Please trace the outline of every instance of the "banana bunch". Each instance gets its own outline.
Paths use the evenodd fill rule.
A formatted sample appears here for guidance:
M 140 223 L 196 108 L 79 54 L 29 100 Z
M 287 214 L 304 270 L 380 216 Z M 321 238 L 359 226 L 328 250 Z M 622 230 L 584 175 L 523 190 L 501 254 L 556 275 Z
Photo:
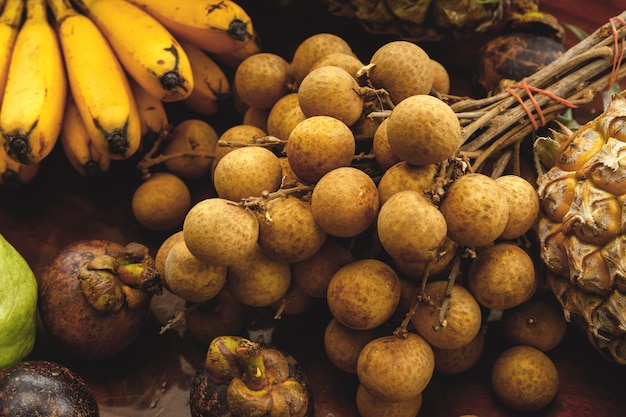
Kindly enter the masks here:
M 16 176 L 12 174 L 30 166 L 38 166 L 59 142 L 71 166 L 83 176 L 99 175 L 108 170 L 112 161 L 127 159 L 142 149 L 148 149 L 157 137 L 170 127 L 164 103 L 179 102 L 205 115 L 217 113 L 219 100 L 230 93 L 229 80 L 217 59 L 238 63 L 246 56 L 259 51 L 250 18 L 242 7 L 232 0 L 46 0 L 0 0 L 0 176 L 6 174 L 23 183 L 31 180 L 33 175 Z

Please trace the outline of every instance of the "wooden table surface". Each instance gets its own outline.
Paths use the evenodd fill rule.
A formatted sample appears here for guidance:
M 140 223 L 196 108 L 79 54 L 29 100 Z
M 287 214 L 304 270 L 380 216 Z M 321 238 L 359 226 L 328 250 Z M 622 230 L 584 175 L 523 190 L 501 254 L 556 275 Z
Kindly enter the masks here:
M 16 190 L 0 188 L 0 233 L 21 252 L 37 275 L 60 248 L 78 239 L 102 238 L 120 242 L 139 241 L 149 246 L 153 254 L 170 232 L 150 232 L 138 225 L 131 215 L 130 196 L 141 180 L 134 159 L 114 164 L 108 176 L 97 181 L 80 177 L 69 166 L 58 146 L 43 163 L 37 176 L 29 185 Z M 139 341 L 121 355 L 95 363 L 79 363 L 68 357 L 41 330 L 32 357 L 56 360 L 72 366 L 90 383 L 98 399 L 103 417 L 134 416 L 188 417 L 188 389 L 194 371 L 203 358 L 205 348 L 190 340 L 180 325 L 160 336 L 158 331 L 163 322 L 181 307 L 181 301 L 167 293 L 154 299 L 153 312 Z M 550 353 L 559 370 L 561 381 L 559 395 L 550 407 L 531 416 L 572 417 L 594 416 L 617 417 L 626 415 L 626 369 L 601 357 L 576 328 L 570 327 L 563 343 Z M 274 341 L 296 356 L 305 368 L 315 395 L 317 417 L 358 417 L 354 404 L 356 376 L 339 371 L 330 364 L 323 351 L 322 334 L 330 315 L 325 305 L 321 302 L 310 311 L 298 316 L 285 316 L 279 321 L 267 320 L 275 328 Z M 313 33 L 327 31 L 344 35 L 366 61 L 376 47 L 390 38 L 368 35 L 357 23 L 327 15 L 323 6 L 308 3 L 301 19 L 285 16 L 262 2 L 240 1 L 250 13 L 267 51 L 278 52 L 289 58 L 298 42 Z M 489 348 L 478 366 L 461 375 L 436 374 L 424 393 L 424 404 L 420 415 L 450 417 L 466 414 L 488 417 L 517 415 L 499 404 L 490 392 L 488 378 L 489 364 L 503 344 L 497 323 L 488 330 Z M 552 13 L 562 21 L 579 27 L 589 33 L 621 12 L 625 6 L 621 0 L 586 1 L 552 0 L 541 4 L 542 10 Z M 461 44 L 442 50 L 427 44 L 428 52 L 455 66 L 452 91 L 467 89 L 469 75 L 461 70 L 470 64 L 470 51 Z M 191 184 L 194 201 L 211 196 L 209 185 L 198 182 Z M 209 120 L 220 130 L 234 121 L 224 117 Z M 569 46 L 576 41 L 568 38 Z

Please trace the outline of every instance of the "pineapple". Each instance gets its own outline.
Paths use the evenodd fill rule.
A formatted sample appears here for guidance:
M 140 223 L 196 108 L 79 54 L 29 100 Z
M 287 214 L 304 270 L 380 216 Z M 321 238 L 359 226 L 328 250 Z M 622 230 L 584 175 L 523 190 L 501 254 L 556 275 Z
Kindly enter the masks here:
M 593 345 L 620 364 L 626 364 L 626 91 L 614 95 L 603 113 L 572 133 L 554 133 L 558 147 L 553 166 L 538 178 L 538 192 L 541 202 L 542 213 L 537 226 L 541 257 L 548 269 L 548 284 L 561 304 L 567 318 L 583 327 Z
M 539 0 L 495 0 L 491 1 L 469 0 L 419 0 L 415 1 L 401 0 L 321 0 L 326 3 L 330 13 L 358 20 L 367 31 L 376 34 L 394 35 L 406 39 L 416 41 L 438 41 L 460 39 L 476 33 L 483 33 L 496 30 L 505 25 L 510 29 L 518 29 L 522 27 L 540 27 L 548 33 L 552 33 L 558 38 L 563 37 L 563 29 L 555 17 L 547 13 L 539 12 Z

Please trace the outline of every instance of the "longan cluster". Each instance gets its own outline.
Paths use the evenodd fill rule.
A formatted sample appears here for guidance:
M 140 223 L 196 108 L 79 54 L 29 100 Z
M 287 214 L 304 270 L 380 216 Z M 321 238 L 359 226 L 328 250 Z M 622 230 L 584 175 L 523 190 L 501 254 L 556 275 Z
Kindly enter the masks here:
M 483 356 L 488 311 L 502 313 L 511 343 L 546 352 L 558 344 L 564 333 L 565 318 L 541 313 L 555 307 L 537 296 L 538 272 L 522 237 L 534 226 L 540 208 L 535 188 L 524 178 L 511 174 L 495 177 L 470 171 L 456 152 L 462 143 L 462 131 L 457 115 L 444 100 L 450 85 L 445 69 L 414 42 L 392 41 L 377 49 L 367 62 L 357 57 L 343 39 L 325 32 L 303 40 L 289 60 L 270 53 L 257 53 L 243 60 L 235 73 L 234 90 L 242 105 L 243 123 L 226 130 L 213 145 L 214 159 L 207 165 L 216 195 L 197 202 L 185 213 L 182 228 L 162 244 L 156 259 L 167 289 L 191 303 L 209 303 L 218 296 L 241 307 L 270 308 L 285 314 L 299 314 L 324 299 L 332 316 L 323 337 L 327 356 L 339 369 L 358 376 L 357 406 L 362 417 L 387 415 L 415 417 L 422 406 L 422 394 L 435 372 L 458 373 L 469 369 Z M 511 406 L 523 410 L 548 404 L 533 397 L 534 392 L 516 394 Z M 539 324 L 552 328 L 551 339 L 537 338 Z M 511 380 L 503 382 L 501 373 L 494 369 L 494 385 L 515 386 Z M 232 332 L 238 332 L 242 320 L 230 320 Z M 511 393 L 505 389 L 494 391 L 502 398 Z

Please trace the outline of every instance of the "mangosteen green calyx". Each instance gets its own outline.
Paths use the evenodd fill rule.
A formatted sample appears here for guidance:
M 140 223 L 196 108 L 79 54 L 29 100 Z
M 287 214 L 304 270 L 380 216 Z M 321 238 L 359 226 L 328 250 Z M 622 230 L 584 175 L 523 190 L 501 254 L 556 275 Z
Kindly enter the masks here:
M 151 297 L 162 292 L 161 278 L 146 246 L 133 242 L 125 246 L 111 241 L 94 239 L 74 242 L 59 251 L 46 267 L 39 278 L 39 294 L 38 305 L 42 323 L 51 336 L 70 351 L 75 358 L 87 360 L 104 359 L 118 353 L 130 345 L 140 333 L 149 309 Z
M 82 378 L 75 372 L 59 363 L 43 360 L 31 360 L 17 363 L 0 371 L 0 417 L 26 417 L 43 416 L 66 417 L 99 417 L 99 411 L 97 402 L 90 388 Z
M 295 359 L 290 355 L 276 348 L 237 336 L 217 336 L 209 345 L 204 365 L 197 370 L 190 389 L 190 408 L 192 417 L 262 417 L 266 416 L 301 417 L 313 417 L 313 401 L 305 374 Z
M 10 366 L 26 357 L 33 349 L 36 335 L 37 283 L 34 273 L 22 255 L 0 234 L 0 369 Z

